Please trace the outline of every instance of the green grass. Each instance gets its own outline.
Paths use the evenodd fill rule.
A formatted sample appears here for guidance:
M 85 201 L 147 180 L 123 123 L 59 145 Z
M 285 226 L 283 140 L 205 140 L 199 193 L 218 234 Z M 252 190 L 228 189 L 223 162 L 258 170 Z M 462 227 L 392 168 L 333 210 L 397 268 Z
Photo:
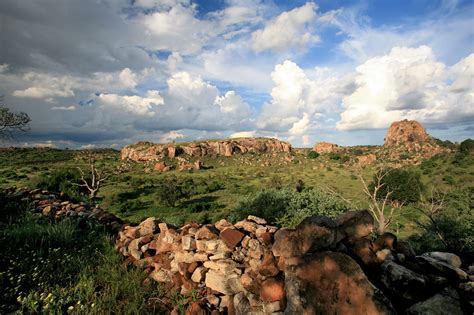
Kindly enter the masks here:
M 36 218 L 27 211 L 0 223 L 0 301 L 0 313 L 8 313 L 16 311 L 21 313 L 74 314 L 102 314 L 106 313 L 127 314 L 143 314 L 153 313 L 160 314 L 163 310 L 158 302 L 163 293 L 154 281 L 144 282 L 147 276 L 142 270 L 124 266 L 122 257 L 113 249 L 111 237 L 104 232 L 101 227 L 90 223 L 84 224 L 72 219 L 66 219 L 56 222 L 46 218 Z
M 179 224 L 189 220 L 201 222 L 212 222 L 231 216 L 240 200 L 264 188 L 295 187 L 299 179 L 307 186 L 335 192 L 351 202 L 350 208 L 359 209 L 368 208 L 368 202 L 358 178 L 360 173 L 369 182 L 377 167 L 371 166 L 361 169 L 354 164 L 331 160 L 330 156 L 324 154 L 314 159 L 307 158 L 309 149 L 299 154 L 293 154 L 293 162 L 284 161 L 285 154 L 268 155 L 240 154 L 229 157 L 211 157 L 202 159 L 207 169 L 197 171 L 181 172 L 175 170 L 162 174 L 152 171 L 153 163 L 132 163 L 130 171 L 111 179 L 108 186 L 102 188 L 99 194 L 99 204 L 120 217 L 137 223 L 148 216 L 156 216 L 170 223 Z M 0 173 L 8 176 L 0 176 L 0 187 L 21 186 L 33 186 L 41 179 L 59 169 L 70 169 L 74 171 L 77 165 L 87 166 L 87 155 L 84 151 L 36 149 L 20 149 L 3 152 L 0 156 Z M 426 187 L 426 195 L 434 188 L 448 192 L 453 190 L 474 186 L 474 164 L 472 156 L 451 153 L 425 161 L 420 165 L 410 167 L 422 173 L 422 180 Z M 179 180 L 192 179 L 195 183 L 196 191 L 189 199 L 179 202 L 174 206 L 168 206 L 160 200 L 158 192 L 160 183 L 169 176 L 176 176 Z M 392 230 L 404 237 L 416 232 L 415 220 L 421 215 L 410 206 L 406 206 L 397 211 L 396 221 Z M 104 150 L 95 152 L 104 158 L 102 162 L 110 167 L 120 163 L 119 151 Z M 361 147 L 345 153 L 353 158 L 363 150 L 377 150 L 377 148 Z M 205 186 L 215 182 L 222 187 L 214 191 L 206 191 Z M 189 158 L 192 163 L 199 158 Z M 171 164 L 177 161 L 167 160 Z M 75 155 L 81 158 L 74 159 Z

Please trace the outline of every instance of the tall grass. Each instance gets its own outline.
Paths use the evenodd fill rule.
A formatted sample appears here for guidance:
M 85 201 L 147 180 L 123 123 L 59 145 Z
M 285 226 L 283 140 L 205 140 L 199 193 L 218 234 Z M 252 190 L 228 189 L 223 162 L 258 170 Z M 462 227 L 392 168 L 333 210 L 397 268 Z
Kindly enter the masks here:
M 111 238 L 100 226 L 71 219 L 65 219 L 58 222 L 45 218 L 36 218 L 27 212 L 13 220 L 0 224 L 0 299 L 0 314 L 11 312 L 61 314 L 67 313 L 84 314 L 141 314 L 160 313 L 164 310 L 159 302 L 162 290 L 153 282 L 145 282 L 146 275 L 143 271 L 125 266 L 121 256 L 113 250 Z

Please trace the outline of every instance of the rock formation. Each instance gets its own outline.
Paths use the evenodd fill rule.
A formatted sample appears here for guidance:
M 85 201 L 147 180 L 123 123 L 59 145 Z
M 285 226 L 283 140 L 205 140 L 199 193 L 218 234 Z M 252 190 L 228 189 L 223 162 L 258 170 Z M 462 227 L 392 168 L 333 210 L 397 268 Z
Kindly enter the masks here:
M 387 154 L 385 155 L 391 159 L 397 159 L 405 155 L 404 159 L 409 160 L 416 160 L 420 158 L 429 158 L 435 155 L 448 152 L 449 150 L 438 145 L 432 137 L 428 134 L 423 126 L 418 121 L 410 121 L 405 119 L 405 120 L 392 123 L 386 134 L 383 147 Z
M 211 140 L 199 142 L 168 144 L 155 144 L 147 142 L 139 142 L 133 145 L 125 146 L 121 151 L 121 158 L 136 161 L 152 161 L 159 160 L 165 157 L 174 158 L 182 155 L 186 155 L 190 157 L 217 156 L 231 156 L 237 153 L 270 153 L 291 152 L 291 145 L 287 142 L 271 138 L 240 138 L 239 139 Z
M 339 147 L 338 145 L 326 142 L 318 142 L 313 148 L 313 150 L 321 154 L 334 152 L 338 152 L 339 151 Z

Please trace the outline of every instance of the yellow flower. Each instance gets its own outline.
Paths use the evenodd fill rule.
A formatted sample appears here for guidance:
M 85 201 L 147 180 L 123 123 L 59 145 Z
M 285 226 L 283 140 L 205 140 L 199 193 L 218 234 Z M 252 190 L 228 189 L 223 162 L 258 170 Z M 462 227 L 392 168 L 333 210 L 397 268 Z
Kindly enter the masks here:
M 68 309 L 69 310 L 73 310 L 75 308 L 73 306 L 69 306 Z

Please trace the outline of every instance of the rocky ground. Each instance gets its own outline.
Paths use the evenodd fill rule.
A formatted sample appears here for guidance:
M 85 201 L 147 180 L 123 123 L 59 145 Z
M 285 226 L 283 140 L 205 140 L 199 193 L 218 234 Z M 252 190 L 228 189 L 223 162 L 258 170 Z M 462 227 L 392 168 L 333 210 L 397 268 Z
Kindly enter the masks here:
M 175 291 L 193 297 L 186 314 L 332 314 L 364 313 L 369 314 L 472 314 L 474 310 L 474 266 L 451 253 L 433 252 L 417 255 L 407 242 L 397 240 L 393 234 L 387 233 L 377 236 L 373 234 L 374 224 L 372 217 L 367 211 L 350 211 L 333 220 L 325 217 L 309 217 L 294 229 L 281 229 L 267 224 L 263 219 L 251 216 L 244 220 L 233 224 L 225 220 L 205 225 L 190 223 L 180 227 L 174 227 L 151 217 L 135 226 L 125 223 L 97 207 L 71 201 L 64 195 L 58 195 L 39 190 L 17 190 L 9 192 L 29 199 L 37 214 L 57 218 L 76 216 L 82 220 L 97 220 L 113 231 L 117 232 L 116 248 L 125 256 L 127 262 L 143 269 L 149 276 L 150 281 L 158 281 L 171 292 Z

